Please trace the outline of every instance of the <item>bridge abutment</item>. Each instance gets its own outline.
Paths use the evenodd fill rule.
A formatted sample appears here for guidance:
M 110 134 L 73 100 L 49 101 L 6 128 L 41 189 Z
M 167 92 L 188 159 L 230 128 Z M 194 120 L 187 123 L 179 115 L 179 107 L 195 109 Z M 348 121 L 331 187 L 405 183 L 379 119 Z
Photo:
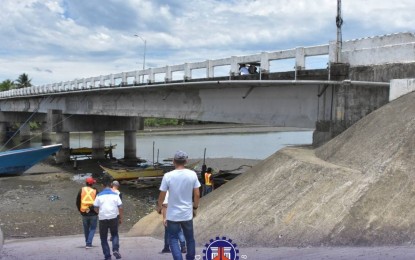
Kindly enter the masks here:
M 365 116 L 389 102 L 390 94 L 390 86 L 378 86 L 367 83 L 367 85 L 354 85 L 346 83 L 342 85 L 328 86 L 319 98 L 319 109 L 318 118 L 313 136 L 313 146 L 319 146 L 337 136 Z M 359 66 L 351 67 L 347 64 L 332 64 L 330 76 L 332 80 L 343 81 L 343 80 L 373 82 L 384 82 L 389 83 L 392 79 L 415 78 L 415 63 L 394 63 L 392 64 L 387 64 L 367 66 Z

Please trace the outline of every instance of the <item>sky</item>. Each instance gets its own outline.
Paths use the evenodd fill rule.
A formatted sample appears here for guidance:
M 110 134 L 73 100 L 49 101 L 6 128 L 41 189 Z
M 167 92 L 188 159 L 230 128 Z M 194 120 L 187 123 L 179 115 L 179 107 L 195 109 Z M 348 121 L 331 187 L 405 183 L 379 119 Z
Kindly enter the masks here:
M 7 79 L 16 80 L 21 73 L 27 73 L 35 86 L 89 77 L 136 70 L 143 68 L 144 40 L 146 44 L 146 58 L 145 67 L 156 67 L 259 53 L 265 51 L 273 51 L 289 49 L 301 46 L 309 46 L 325 44 L 336 39 L 336 29 L 335 20 L 337 9 L 337 0 L 125 0 L 0 0 L 0 82 Z M 402 32 L 413 32 L 415 28 L 415 0 L 342 0 L 343 29 L 343 40 Z M 284 70 L 284 64 L 276 64 L 274 70 Z M 314 64 L 325 64 L 316 59 Z M 313 61 L 308 65 L 313 66 Z

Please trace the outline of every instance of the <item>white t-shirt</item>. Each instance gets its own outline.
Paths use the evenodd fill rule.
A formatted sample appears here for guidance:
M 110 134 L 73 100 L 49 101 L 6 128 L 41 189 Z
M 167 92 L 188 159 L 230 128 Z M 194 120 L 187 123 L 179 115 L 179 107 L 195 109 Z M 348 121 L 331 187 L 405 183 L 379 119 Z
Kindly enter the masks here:
M 250 74 L 248 68 L 244 67 L 241 67 L 239 71 L 240 71 L 240 75 L 249 75 Z
M 198 188 L 201 186 L 195 172 L 191 170 L 187 169 L 177 169 L 172 171 L 165 174 L 163 179 L 159 190 L 169 192 L 168 201 L 167 213 L 166 218 L 171 221 L 190 221 L 193 217 L 193 189 Z
M 163 205 L 168 205 L 168 203 L 169 191 L 167 191 L 165 197 L 164 202 L 163 200 Z
M 98 216 L 99 220 L 103 220 L 112 219 L 116 218 L 119 214 L 119 210 L 118 208 L 122 206 L 122 202 L 118 194 L 110 189 L 111 188 L 106 188 L 98 194 L 94 202 L 94 207 L 95 207 L 99 208 L 99 212 Z

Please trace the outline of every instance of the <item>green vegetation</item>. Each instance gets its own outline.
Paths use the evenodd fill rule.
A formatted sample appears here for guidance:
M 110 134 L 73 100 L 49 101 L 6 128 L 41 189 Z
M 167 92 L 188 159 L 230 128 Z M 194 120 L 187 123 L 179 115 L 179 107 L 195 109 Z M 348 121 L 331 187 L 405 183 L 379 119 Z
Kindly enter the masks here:
M 179 120 L 177 119 L 156 118 L 146 118 L 144 121 L 144 126 L 147 127 L 165 126 L 174 126 L 179 124 Z
M 14 82 L 8 79 L 0 83 L 0 91 L 4 91 L 14 88 L 15 85 Z
M 29 78 L 28 74 L 24 73 L 22 74 L 21 74 L 15 82 L 9 79 L 7 79 L 0 83 L 0 91 L 4 91 L 16 88 L 23 88 L 32 86 L 31 81 Z

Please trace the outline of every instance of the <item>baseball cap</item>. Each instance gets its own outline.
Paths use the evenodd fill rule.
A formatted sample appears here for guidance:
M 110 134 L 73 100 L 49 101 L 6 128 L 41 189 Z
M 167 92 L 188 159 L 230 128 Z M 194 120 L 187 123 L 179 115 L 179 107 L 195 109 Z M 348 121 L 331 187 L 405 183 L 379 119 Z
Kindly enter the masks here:
M 177 151 L 174 156 L 174 160 L 178 160 L 180 161 L 187 160 L 188 158 L 188 157 L 187 153 L 186 153 L 182 151 Z
M 91 177 L 87 177 L 89 178 L 86 178 L 86 183 L 88 184 L 92 184 L 96 183 L 96 180 Z
M 119 188 L 120 184 L 120 183 L 116 180 L 115 179 L 112 183 L 113 186 L 118 186 Z

